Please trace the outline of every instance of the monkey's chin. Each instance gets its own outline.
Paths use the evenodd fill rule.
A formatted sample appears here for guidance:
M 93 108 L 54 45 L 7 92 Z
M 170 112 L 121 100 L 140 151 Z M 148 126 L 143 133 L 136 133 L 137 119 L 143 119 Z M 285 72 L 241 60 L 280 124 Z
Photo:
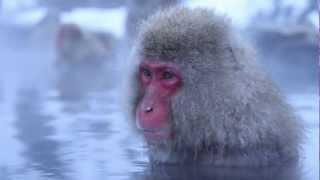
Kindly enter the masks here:
M 147 141 L 160 141 L 170 139 L 172 136 L 172 134 L 170 130 L 166 129 L 161 129 L 157 130 L 151 129 L 152 130 L 148 129 L 142 129 L 143 134 Z

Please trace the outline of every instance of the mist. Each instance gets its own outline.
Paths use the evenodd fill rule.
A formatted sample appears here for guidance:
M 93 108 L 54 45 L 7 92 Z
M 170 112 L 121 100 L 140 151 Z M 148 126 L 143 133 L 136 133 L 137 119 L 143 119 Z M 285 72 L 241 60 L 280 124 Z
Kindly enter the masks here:
M 69 1 L 59 0 L 0 0 L 0 111 L 2 115 L 0 122 L 0 180 L 23 179 L 31 180 L 50 179 L 168 179 L 182 178 L 190 180 L 199 178 L 216 179 L 280 179 L 319 180 L 319 159 L 318 70 L 317 64 L 318 52 L 317 40 L 319 26 L 316 5 L 313 1 L 296 1 L 292 0 L 258 1 L 241 0 L 236 3 L 231 0 L 220 1 L 216 0 L 182 0 L 174 2 L 191 8 L 202 7 L 213 9 L 230 17 L 237 31 L 256 49 L 259 62 L 263 68 L 275 82 L 287 98 L 288 103 L 292 104 L 306 126 L 306 142 L 302 148 L 302 164 L 300 168 L 285 167 L 275 170 L 255 171 L 249 168 L 235 171 L 228 169 L 214 170 L 203 168 L 186 171 L 178 167 L 164 167 L 156 171 L 150 167 L 147 152 L 147 146 L 141 137 L 133 132 L 128 114 L 123 101 L 129 100 L 123 89 L 123 83 L 126 79 L 129 58 L 137 33 L 136 26 L 145 18 L 158 10 L 160 1 L 141 1 L 140 4 L 134 1 L 116 0 L 105 1 L 93 0 Z M 67 33 L 59 34 L 66 23 L 77 26 L 66 26 Z M 139 19 L 142 13 L 144 18 Z

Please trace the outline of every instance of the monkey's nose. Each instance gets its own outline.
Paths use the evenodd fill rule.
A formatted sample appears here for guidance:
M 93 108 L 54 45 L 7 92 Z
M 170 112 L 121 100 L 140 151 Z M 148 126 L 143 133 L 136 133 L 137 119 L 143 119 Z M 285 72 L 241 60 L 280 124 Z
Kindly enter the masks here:
M 149 113 L 153 111 L 153 108 L 149 106 L 149 108 L 148 106 L 145 110 L 146 113 Z

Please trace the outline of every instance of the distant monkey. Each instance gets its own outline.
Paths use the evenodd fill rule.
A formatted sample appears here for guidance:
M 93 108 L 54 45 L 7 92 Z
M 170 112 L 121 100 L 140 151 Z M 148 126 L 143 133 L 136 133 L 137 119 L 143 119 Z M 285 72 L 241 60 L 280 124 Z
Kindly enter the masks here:
M 56 66 L 58 77 L 58 87 L 62 96 L 71 97 L 77 97 L 91 91 L 101 90 L 110 85 L 108 85 L 107 79 L 113 71 L 115 62 L 116 40 L 111 34 L 103 32 L 88 32 L 83 30 L 75 24 L 65 24 L 60 27 L 56 37 Z
M 83 63 L 88 65 L 96 63 L 103 62 L 112 57 L 115 49 L 115 38 L 111 34 L 98 32 L 87 32 L 82 30 L 78 25 L 72 24 L 63 24 L 60 28 L 57 34 L 56 42 L 56 46 L 57 54 L 58 61 L 61 61 L 70 63 L 81 64 Z

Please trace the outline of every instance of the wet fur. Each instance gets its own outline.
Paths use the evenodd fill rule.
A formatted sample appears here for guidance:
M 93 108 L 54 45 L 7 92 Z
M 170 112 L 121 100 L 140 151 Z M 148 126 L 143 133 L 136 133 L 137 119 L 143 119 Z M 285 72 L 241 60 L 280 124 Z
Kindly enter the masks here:
M 212 164 L 218 166 L 265 166 L 277 164 L 297 159 L 299 147 L 303 135 L 303 129 L 299 119 L 293 111 L 291 106 L 286 103 L 285 99 L 272 82 L 261 69 L 256 61 L 253 51 L 236 36 L 237 32 L 233 31 L 229 18 L 218 15 L 213 11 L 204 9 L 190 9 L 182 7 L 174 7 L 157 13 L 144 22 L 141 28 L 132 58 L 132 62 L 136 67 L 142 59 L 159 59 L 176 63 L 182 71 L 184 85 L 182 89 L 172 100 L 172 120 L 175 138 L 167 141 L 155 143 L 149 143 L 150 160 L 154 163 L 199 163 Z M 139 90 L 136 79 L 134 79 L 135 86 L 132 111 L 134 112 L 136 105 L 140 98 Z

